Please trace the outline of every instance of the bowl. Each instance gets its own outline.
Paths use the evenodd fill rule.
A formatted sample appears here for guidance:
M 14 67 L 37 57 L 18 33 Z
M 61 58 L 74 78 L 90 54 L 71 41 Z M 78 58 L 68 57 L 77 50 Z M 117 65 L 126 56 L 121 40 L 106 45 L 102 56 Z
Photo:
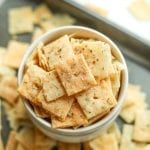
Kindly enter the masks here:
M 95 123 L 85 127 L 83 127 L 76 129 L 56 129 L 52 128 L 50 123 L 43 119 L 36 116 L 30 104 L 25 100 L 24 99 L 24 104 L 29 116 L 34 124 L 44 133 L 48 136 L 56 140 L 62 141 L 65 142 L 71 142 L 73 143 L 86 141 L 91 139 L 99 135 L 108 128 L 108 127 L 116 118 L 118 116 L 124 101 L 125 93 L 127 88 L 128 82 L 128 72 L 125 60 L 122 53 L 113 41 L 103 34 L 93 29 L 81 26 L 63 26 L 65 27 L 60 27 L 49 31 L 44 34 L 34 41 L 28 48 L 23 58 L 19 68 L 18 75 L 18 84 L 20 85 L 23 75 L 26 62 L 30 55 L 40 42 L 46 43 L 54 40 L 58 38 L 63 35 L 67 34 L 71 35 L 71 34 L 77 37 L 88 38 L 93 38 L 107 43 L 111 46 L 111 50 L 113 54 L 119 61 L 123 63 L 124 67 L 124 70 L 122 71 L 121 78 L 121 85 L 120 90 L 117 101 L 118 101 L 117 105 L 104 117 L 100 120 Z

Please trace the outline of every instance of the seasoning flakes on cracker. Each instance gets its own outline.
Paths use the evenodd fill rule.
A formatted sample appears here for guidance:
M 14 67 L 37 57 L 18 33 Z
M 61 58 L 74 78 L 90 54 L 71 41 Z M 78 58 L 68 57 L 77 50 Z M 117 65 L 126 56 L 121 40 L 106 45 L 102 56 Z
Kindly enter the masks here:
M 13 8 L 9 10 L 9 18 L 8 23 L 9 21 L 9 33 L 11 34 L 15 34 L 30 33 L 33 31 L 33 26 L 34 18 L 32 8 L 29 6 L 24 6 L 26 7 Z
M 90 119 L 104 112 L 109 110 L 117 104 L 117 102 L 112 92 L 110 80 L 108 79 L 106 80 L 102 80 L 99 84 L 98 86 L 93 87 L 86 91 L 81 93 L 77 97 L 78 102 L 83 110 L 83 111 L 88 119 Z

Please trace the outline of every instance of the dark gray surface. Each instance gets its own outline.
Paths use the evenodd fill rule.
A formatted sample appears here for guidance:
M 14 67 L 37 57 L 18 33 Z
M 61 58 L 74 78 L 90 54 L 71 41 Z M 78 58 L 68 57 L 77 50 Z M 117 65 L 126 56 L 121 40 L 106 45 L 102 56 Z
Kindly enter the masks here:
M 150 104 L 150 69 L 149 71 L 146 67 L 139 65 L 140 63 L 141 62 L 137 63 L 139 59 L 138 58 L 136 62 L 130 59 L 132 57 L 128 57 L 129 55 L 127 57 L 127 51 L 131 52 L 129 51 L 132 51 L 124 46 L 126 45 L 121 45 L 121 44 L 117 42 L 117 43 L 121 50 L 125 55 L 129 72 L 129 79 L 130 83 L 138 84 L 142 86 L 142 90 L 147 93 L 147 100 Z M 29 0 L 6 0 L 6 1 L 0 8 L 0 46 L 7 46 L 8 41 L 11 39 L 10 34 L 9 36 L 7 28 L 8 26 L 7 18 L 8 18 L 7 14 L 9 9 L 15 7 L 25 6 L 29 6 L 30 5 L 34 7 L 38 4 L 40 0 L 33 1 Z M 7 139 L 7 138 L 9 130 L 8 121 L 7 123 L 6 117 L 4 113 L 4 111 L 2 111 L 2 117 L 3 125 L 2 136 L 4 140 L 5 144 Z M 25 35 L 19 35 L 17 39 L 21 40 L 19 41 L 29 42 L 31 37 L 30 38 L 30 34 L 23 34 Z M 120 125 L 122 124 L 122 120 L 119 118 L 118 117 L 117 121 Z M 132 56 L 133 54 L 136 58 L 136 54 L 133 53 Z M 80 24 L 84 23 L 85 22 L 81 22 Z M 140 56 L 141 55 L 137 56 L 140 57 Z M 142 57 L 141 59 L 143 59 Z

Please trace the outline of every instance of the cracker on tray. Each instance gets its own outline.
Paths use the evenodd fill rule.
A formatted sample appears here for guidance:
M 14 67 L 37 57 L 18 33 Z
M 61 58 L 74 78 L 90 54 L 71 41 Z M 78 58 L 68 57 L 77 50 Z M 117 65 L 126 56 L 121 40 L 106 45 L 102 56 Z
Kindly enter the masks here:
M 54 69 L 54 65 L 61 63 L 61 62 L 66 60 L 67 59 L 74 57 L 74 53 L 71 45 L 69 39 L 68 35 L 65 35 L 52 42 L 44 46 L 43 49 L 45 56 L 47 59 L 50 69 Z
M 9 12 L 9 21 L 8 19 L 9 25 L 9 33 L 12 34 L 16 34 L 29 33 L 33 31 L 33 26 L 34 18 L 32 8 L 28 6 L 23 6 L 25 7 L 14 8 L 10 9 Z
M 109 110 L 117 104 L 117 102 L 112 92 L 111 86 L 110 79 L 106 79 L 99 82 L 101 83 L 97 86 L 93 87 L 86 91 L 81 93 L 77 97 L 78 102 L 83 110 L 83 111 L 88 119 L 90 119 L 98 115 L 99 114 L 104 113 L 102 112 L 107 111 Z
M 59 128 L 74 127 L 81 126 L 87 124 L 88 122 L 81 109 L 78 103 L 77 102 L 73 103 L 73 104 L 70 110 L 70 111 L 67 116 L 65 120 L 63 121 L 58 120 L 57 118 L 53 116 L 51 117 L 52 125 L 53 128 Z
M 17 69 L 18 68 L 20 64 L 24 54 L 28 46 L 28 44 L 26 43 L 21 42 L 12 40 L 8 43 L 8 49 L 5 55 L 4 61 L 4 65 Z
M 66 62 L 60 64 L 56 66 L 56 70 L 61 81 L 68 95 L 69 96 L 87 89 L 94 85 L 96 85 L 96 81 L 89 68 L 83 56 L 84 55 L 79 55 L 75 57 L 66 61 Z

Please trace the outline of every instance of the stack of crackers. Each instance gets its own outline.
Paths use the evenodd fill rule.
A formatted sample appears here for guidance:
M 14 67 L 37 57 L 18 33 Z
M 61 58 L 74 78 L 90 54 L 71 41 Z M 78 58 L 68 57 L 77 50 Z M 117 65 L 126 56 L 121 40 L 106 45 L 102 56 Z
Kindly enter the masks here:
M 123 65 L 112 54 L 110 45 L 101 41 L 96 40 L 92 39 L 83 39 L 75 37 L 70 37 L 70 35 L 65 35 L 53 41 L 46 44 L 40 43 L 35 49 L 27 61 L 23 78 L 18 90 L 20 94 L 30 102 L 38 116 L 50 120 L 53 128 L 76 128 L 82 126 L 86 126 L 100 119 L 105 115 L 110 112 L 113 107 L 117 104 L 117 97 L 119 93 L 120 86 L 121 70 L 123 69 Z
M 121 112 L 120 117 L 124 120 L 124 124 L 122 130 L 118 127 L 117 123 L 113 123 L 108 130 L 98 137 L 90 141 L 83 143 L 79 143 L 75 144 L 56 141 L 46 136 L 35 127 L 30 120 L 25 109 L 20 96 L 17 91 L 17 82 L 16 73 L 21 61 L 25 51 L 29 43 L 22 42 L 18 40 L 18 34 L 32 33 L 32 38 L 33 40 L 51 28 L 54 28 L 58 26 L 70 24 L 74 23 L 75 19 L 65 14 L 53 14 L 45 4 L 41 4 L 33 10 L 31 7 L 26 7 L 14 8 L 9 11 L 9 33 L 12 35 L 7 47 L 8 48 L 0 47 L 0 98 L 1 102 L 0 104 L 0 108 L 4 108 L 4 111 L 0 112 L 0 116 L 6 114 L 7 118 L 9 122 L 10 130 L 7 142 L 3 140 L 6 136 L 5 128 L 3 122 L 0 122 L 0 132 L 4 135 L 0 139 L 0 150 L 6 149 L 7 150 L 48 150 L 52 149 L 65 150 L 79 150 L 83 149 L 88 150 L 106 150 L 119 150 L 117 149 L 126 150 L 150 150 L 150 129 L 149 110 L 148 105 L 145 100 L 146 94 L 142 91 L 140 86 L 134 85 L 129 85 L 126 98 L 125 99 L 125 103 Z M 113 93 L 117 93 L 120 82 L 116 82 L 116 76 L 113 78 L 111 77 L 116 84 L 112 84 Z M 32 109 L 34 109 L 36 114 L 43 117 L 47 113 L 42 114 L 43 110 L 40 113 L 40 108 L 36 107 Z M 39 54 L 43 59 L 41 59 L 40 66 L 47 67 L 45 64 L 44 57 Z M 79 40 L 71 38 L 71 43 L 74 47 Z M 18 27 L 22 21 L 28 22 L 28 27 L 22 24 L 22 28 Z M 75 55 L 80 54 L 80 50 L 78 49 L 73 51 Z M 28 15 L 28 19 L 21 16 Z M 31 65 L 32 64 L 36 63 L 31 61 Z M 85 60 L 90 64 L 90 61 Z M 95 79 L 96 83 L 99 80 Z M 85 59 L 87 57 L 84 55 Z M 30 62 L 28 65 L 30 66 Z

